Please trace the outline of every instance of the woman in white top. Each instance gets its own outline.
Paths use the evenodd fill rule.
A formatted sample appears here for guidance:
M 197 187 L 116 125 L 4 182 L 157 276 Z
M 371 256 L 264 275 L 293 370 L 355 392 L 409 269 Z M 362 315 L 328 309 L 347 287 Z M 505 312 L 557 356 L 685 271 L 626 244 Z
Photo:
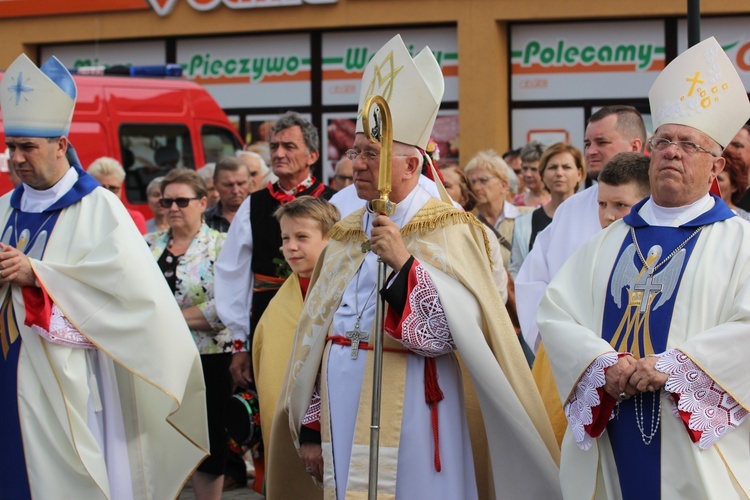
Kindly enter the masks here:
M 556 143 L 549 147 L 542 156 L 539 163 L 540 174 L 545 186 L 549 190 L 551 197 L 549 203 L 517 218 L 514 230 L 509 269 L 511 275 L 515 278 L 526 256 L 532 248 L 537 234 L 550 224 L 558 206 L 575 193 L 580 183 L 585 177 L 586 173 L 583 155 L 580 150 L 570 144 L 562 143 Z

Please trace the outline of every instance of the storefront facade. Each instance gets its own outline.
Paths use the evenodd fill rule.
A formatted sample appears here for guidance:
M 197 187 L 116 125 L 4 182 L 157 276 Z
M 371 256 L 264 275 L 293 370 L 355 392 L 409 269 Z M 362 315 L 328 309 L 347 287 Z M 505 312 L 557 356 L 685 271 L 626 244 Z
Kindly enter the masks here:
M 350 145 L 362 71 L 372 53 L 397 32 L 415 53 L 428 44 L 442 66 L 447 88 L 434 134 L 444 160 L 465 164 L 476 151 L 491 148 L 501 152 L 536 138 L 548 144 L 562 139 L 582 148 L 585 120 L 597 108 L 610 103 L 629 103 L 648 113 L 647 91 L 661 68 L 687 46 L 686 0 L 659 2 L 609 2 L 533 0 L 398 0 L 110 0 L 103 2 L 40 0 L 5 0 L 0 15 L 0 67 L 6 67 L 22 50 L 38 62 L 54 54 L 69 67 L 180 63 L 184 77 L 205 86 L 249 143 L 264 141 L 268 122 L 290 108 L 307 116 L 322 129 L 323 176 L 327 178 L 342 151 Z M 703 0 L 701 37 L 717 36 L 750 89 L 750 5 L 744 0 Z

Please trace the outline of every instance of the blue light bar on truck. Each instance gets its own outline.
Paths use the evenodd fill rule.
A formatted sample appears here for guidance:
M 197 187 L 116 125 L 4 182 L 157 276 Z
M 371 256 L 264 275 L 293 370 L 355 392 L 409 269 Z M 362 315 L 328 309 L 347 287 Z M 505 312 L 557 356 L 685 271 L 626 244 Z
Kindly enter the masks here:
M 138 66 L 132 66 L 130 69 L 130 76 L 157 76 L 182 77 L 182 66 L 178 64 L 168 64 L 166 65 Z
M 89 66 L 70 69 L 71 74 L 86 75 L 95 75 L 100 76 L 104 75 L 127 76 L 164 77 L 182 77 L 182 66 L 178 64 L 167 64 L 165 65 L 150 65 L 130 66 L 118 65 L 106 67 L 107 66 Z

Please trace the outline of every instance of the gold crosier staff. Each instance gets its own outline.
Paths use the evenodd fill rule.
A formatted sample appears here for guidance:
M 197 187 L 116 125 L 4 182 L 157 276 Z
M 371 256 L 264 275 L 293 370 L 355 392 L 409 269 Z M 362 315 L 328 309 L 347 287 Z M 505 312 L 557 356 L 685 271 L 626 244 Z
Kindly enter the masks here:
M 389 196 L 391 188 L 393 135 L 391 113 L 386 100 L 381 95 L 372 95 L 364 103 L 362 116 L 364 133 L 368 140 L 373 143 L 381 143 L 378 187 L 380 198 L 371 200 L 371 209 L 377 214 L 389 216 L 393 214 L 396 204 L 390 201 Z M 370 445 L 369 468 L 368 499 L 373 500 L 377 499 L 381 396 L 383 351 L 383 343 L 384 303 L 383 299 L 379 298 L 376 302 L 375 333 L 373 348 L 373 374 L 372 407 L 370 431 Z M 378 257 L 377 291 L 381 290 L 385 283 L 385 263 Z M 370 127 L 371 108 L 376 105 L 374 127 Z

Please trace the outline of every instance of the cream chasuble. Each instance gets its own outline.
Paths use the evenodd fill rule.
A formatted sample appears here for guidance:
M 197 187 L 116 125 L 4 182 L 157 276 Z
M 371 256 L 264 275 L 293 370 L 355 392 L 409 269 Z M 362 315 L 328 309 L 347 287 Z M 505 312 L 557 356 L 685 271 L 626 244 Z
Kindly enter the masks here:
M 38 281 L 68 321 L 93 345 L 100 358 L 98 371 L 109 370 L 118 387 L 131 479 L 130 490 L 134 498 L 162 499 L 175 497 L 190 474 L 206 454 L 208 446 L 203 379 L 198 353 L 182 316 L 142 238 L 119 200 L 103 188 L 96 188 L 76 202 L 61 209 L 41 260 L 30 260 Z M 90 427 L 90 401 L 97 398 L 86 355 L 90 350 L 49 342 L 24 324 L 27 313 L 21 288 L 5 285 L 0 293 L 12 307 L 15 321 L 4 325 L 3 338 L 20 343 L 18 363 L 18 409 L 29 484 L 33 498 L 57 498 L 63 493 L 73 498 L 110 498 L 113 486 L 108 475 L 105 454 Z M 8 194 L 0 200 L 0 218 L 4 228 L 14 214 Z M 81 179 L 91 178 L 76 167 Z
M 650 331 L 645 321 L 621 321 L 618 317 L 608 320 L 618 335 L 625 326 L 627 335 L 616 336 L 612 342 L 627 342 L 620 350 L 643 353 L 676 350 L 684 354 L 739 405 L 741 414 L 750 408 L 750 382 L 744 362 L 750 350 L 750 341 L 747 332 L 750 327 L 750 225 L 735 216 L 705 226 L 695 240 L 692 256 L 687 259 L 678 289 L 671 290 L 669 283 L 663 285 L 664 294 L 645 291 L 640 295 L 630 292 L 630 301 L 621 302 L 625 317 L 636 313 L 647 302 L 646 321 L 666 309 L 665 301 L 674 300 L 668 331 L 651 331 L 652 342 L 637 334 Z M 595 359 L 613 351 L 613 346 L 602 338 L 603 314 L 615 287 L 619 293 L 623 274 L 612 273 L 618 263 L 625 270 L 627 246 L 631 229 L 625 219 L 611 225 L 570 258 L 551 283 L 539 309 L 538 323 L 556 379 L 561 400 L 569 402 L 586 371 Z M 714 443 L 703 449 L 691 440 L 685 422 L 678 416 L 672 393 L 662 390 L 660 401 L 660 437 L 652 444 L 660 446 L 655 480 L 661 499 L 715 499 L 748 498 L 750 491 L 750 422 L 745 418 L 738 427 L 727 428 Z M 590 448 L 584 451 L 569 426 L 562 445 L 561 480 L 565 498 L 621 498 L 621 486 L 637 486 L 645 478 L 627 476 L 628 485 L 622 485 L 623 477 L 617 466 L 609 425 L 601 436 L 592 440 Z M 638 418 L 621 410 L 615 418 L 635 430 Z M 705 427 L 704 433 L 721 432 L 712 424 Z M 727 210 L 722 201 L 711 212 Z M 650 402 L 644 410 L 650 419 L 652 407 Z M 667 345 L 656 346 L 664 338 Z M 639 435 L 635 441 L 641 447 Z

